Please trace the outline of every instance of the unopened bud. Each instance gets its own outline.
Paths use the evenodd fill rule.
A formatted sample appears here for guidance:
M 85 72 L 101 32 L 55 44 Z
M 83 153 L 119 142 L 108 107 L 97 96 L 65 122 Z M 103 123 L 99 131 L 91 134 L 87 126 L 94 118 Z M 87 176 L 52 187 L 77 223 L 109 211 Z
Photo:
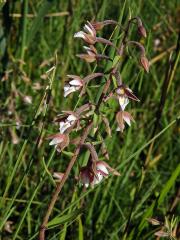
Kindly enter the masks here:
M 103 22 L 91 22 L 92 27 L 93 26 L 96 31 L 97 31 L 101 30 L 104 26 Z
M 149 62 L 145 55 L 141 55 L 140 59 L 140 63 L 141 65 L 148 74 L 149 72 Z
M 154 218 L 148 218 L 147 221 L 153 225 L 157 226 L 162 224 L 161 223 L 159 220 L 158 220 Z
M 141 25 L 138 27 L 138 31 L 139 35 L 145 38 L 147 37 L 146 29 L 145 29 L 143 25 Z

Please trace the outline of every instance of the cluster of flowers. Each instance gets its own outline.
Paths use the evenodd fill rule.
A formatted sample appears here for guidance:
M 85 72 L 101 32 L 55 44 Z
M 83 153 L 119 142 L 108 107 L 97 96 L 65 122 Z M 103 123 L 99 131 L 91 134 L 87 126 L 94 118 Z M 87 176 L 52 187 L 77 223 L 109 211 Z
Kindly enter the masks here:
M 120 56 L 122 53 L 122 47 L 125 48 L 125 45 L 133 44 L 140 49 L 140 63 L 147 73 L 149 70 L 149 63 L 146 57 L 144 47 L 139 42 L 131 41 L 124 41 L 119 49 L 110 41 L 106 39 L 97 36 L 97 31 L 102 29 L 105 25 L 112 24 L 118 25 L 118 23 L 112 20 L 107 20 L 102 22 L 87 22 L 84 27 L 84 31 L 80 31 L 74 34 L 74 38 L 82 38 L 88 46 L 84 46 L 85 53 L 76 55 L 79 57 L 89 63 L 103 59 L 109 60 L 109 57 L 105 55 L 99 54 L 94 45 L 98 42 L 114 47 Z M 51 140 L 49 144 L 54 145 L 58 152 L 60 152 L 70 144 L 69 134 L 73 130 L 77 130 L 81 129 L 81 121 L 84 119 L 89 118 L 89 112 L 93 113 L 93 109 L 97 107 L 89 103 L 82 106 L 75 111 L 64 111 L 56 120 L 59 124 L 59 133 L 47 137 Z M 116 119 L 118 126 L 117 131 L 123 132 L 126 123 L 130 126 L 132 121 L 134 120 L 130 113 L 125 110 L 130 100 L 139 101 L 130 88 L 123 84 L 119 73 L 118 64 L 111 69 L 110 78 L 113 76 L 117 79 L 117 87 L 111 91 L 109 86 L 104 93 L 102 102 L 106 102 L 109 98 L 113 97 L 117 99 L 121 109 L 116 113 Z M 85 187 L 92 186 L 101 182 L 103 178 L 108 176 L 110 172 L 118 176 L 120 174 L 105 162 L 98 159 L 96 151 L 92 143 L 83 144 L 90 150 L 91 156 L 86 166 L 82 167 L 80 171 L 79 178 L 81 182 Z M 80 91 L 79 97 L 80 96 L 84 95 L 86 91 L 86 87 L 90 80 L 106 75 L 103 73 L 93 73 L 83 78 L 75 75 L 68 75 L 69 80 L 64 87 L 64 97 L 66 97 L 70 94 L 76 91 Z M 128 29 L 131 22 L 136 21 L 138 28 L 138 32 L 141 36 L 146 37 L 146 31 L 139 18 L 133 18 L 128 23 Z M 64 175 L 56 172 L 54 176 L 61 180 Z

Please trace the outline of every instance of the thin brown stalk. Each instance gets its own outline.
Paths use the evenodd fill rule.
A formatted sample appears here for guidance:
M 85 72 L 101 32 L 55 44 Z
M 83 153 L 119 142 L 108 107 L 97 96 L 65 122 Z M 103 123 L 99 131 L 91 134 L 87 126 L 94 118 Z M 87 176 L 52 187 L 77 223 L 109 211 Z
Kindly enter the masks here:
M 39 240 L 44 240 L 45 238 L 45 233 L 48 221 L 51 214 L 54 206 L 57 200 L 58 196 L 62 189 L 68 177 L 73 166 L 76 161 L 80 151 L 81 146 L 85 141 L 89 132 L 90 131 L 92 126 L 92 122 L 90 122 L 84 131 L 82 136 L 77 147 L 71 160 L 70 161 L 68 166 L 62 179 L 58 184 L 56 189 L 53 195 L 46 213 L 44 217 L 43 222 L 40 229 Z
M 82 137 L 81 137 L 77 147 L 71 160 L 70 161 L 62 179 L 57 186 L 57 187 L 53 195 L 46 213 L 43 220 L 40 230 L 39 236 L 39 240 L 45 240 L 45 233 L 47 226 L 49 218 L 53 210 L 55 204 L 58 198 L 59 193 L 61 192 L 62 188 L 67 180 L 71 170 L 75 163 L 80 152 L 81 147 L 85 142 L 90 130 L 91 130 L 93 124 L 92 120 L 86 128 L 83 133 Z M 103 91 L 97 103 L 96 107 L 96 111 L 98 111 L 102 102 L 108 91 L 110 84 L 112 80 L 112 76 L 116 74 L 119 70 L 121 63 L 119 60 L 116 65 L 112 68 L 108 78 L 104 86 Z M 126 45 L 126 40 L 128 36 L 131 20 L 130 20 L 125 30 L 124 31 L 124 35 L 118 49 L 118 53 L 119 55 L 123 55 L 124 49 Z M 88 147 L 92 154 L 92 150 L 86 143 L 86 147 Z M 97 156 L 95 156 L 96 160 Z M 93 153 L 94 155 L 94 150 Z

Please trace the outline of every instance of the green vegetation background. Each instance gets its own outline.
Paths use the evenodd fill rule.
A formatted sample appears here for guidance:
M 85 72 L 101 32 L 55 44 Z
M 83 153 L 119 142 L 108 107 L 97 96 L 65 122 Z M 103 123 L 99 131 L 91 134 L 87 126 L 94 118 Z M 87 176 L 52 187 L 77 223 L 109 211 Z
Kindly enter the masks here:
M 64 171 L 71 157 L 71 149 L 58 156 L 44 139 L 48 135 L 57 131 L 58 127 L 53 124 L 54 117 L 63 110 L 73 108 L 78 99 L 78 93 L 72 95 L 67 99 L 63 99 L 63 87 L 67 74 L 87 75 L 94 68 L 79 60 L 75 55 L 81 52 L 83 43 L 79 40 L 74 41 L 73 34 L 81 29 L 86 20 L 97 19 L 95 20 L 113 19 L 125 24 L 129 17 L 140 16 L 148 32 L 148 38 L 141 41 L 146 47 L 147 55 L 151 62 L 150 74 L 144 74 L 143 70 L 137 66 L 137 52 L 131 52 L 131 58 L 123 60 L 122 79 L 137 95 L 141 99 L 140 103 L 132 104 L 129 108 L 133 112 L 136 122 L 122 134 L 115 132 L 115 125 L 112 116 L 113 137 L 106 140 L 110 156 L 110 164 L 121 172 L 121 177 L 111 177 L 95 188 L 83 193 L 81 187 L 75 182 L 73 177 L 78 174 L 78 163 L 74 168 L 68 181 L 65 185 L 53 212 L 47 233 L 47 240 L 64 239 L 104 239 L 156 239 L 154 233 L 157 228 L 149 224 L 145 218 L 152 217 L 157 217 L 164 222 L 165 216 L 171 219 L 173 215 L 178 216 L 177 204 L 173 205 L 179 193 L 178 188 L 180 141 L 179 135 L 180 131 L 179 123 L 176 119 L 179 113 L 180 101 L 179 71 L 178 67 L 179 51 L 177 47 L 178 37 L 178 27 L 180 23 L 178 1 L 156 0 L 137 0 L 68 0 L 61 1 L 55 0 L 25 1 L 13 1 L 1 2 L 0 39 L 0 72 L 1 76 L 0 99 L 0 177 L 0 239 L 37 239 L 37 234 L 55 186 L 54 181 L 51 176 L 53 171 Z M 44 98 L 49 81 L 45 73 L 55 64 L 55 53 L 57 57 L 57 67 L 52 87 L 52 92 L 48 108 L 44 112 Z M 101 35 L 109 37 L 112 29 L 110 26 Z M 84 152 L 79 160 L 79 165 L 89 156 Z M 142 168 L 148 157 L 149 163 L 146 172 Z M 8 221 L 12 221 L 10 234 L 7 230 Z M 27 104 L 27 96 L 32 96 L 32 104 Z M 111 101 L 110 107 L 117 110 L 117 105 Z M 136 34 L 133 30 L 131 38 L 136 38 Z M 43 140 L 37 145 L 38 136 Z M 52 13 L 59 13 L 55 17 Z M 98 85 L 90 87 L 98 88 Z

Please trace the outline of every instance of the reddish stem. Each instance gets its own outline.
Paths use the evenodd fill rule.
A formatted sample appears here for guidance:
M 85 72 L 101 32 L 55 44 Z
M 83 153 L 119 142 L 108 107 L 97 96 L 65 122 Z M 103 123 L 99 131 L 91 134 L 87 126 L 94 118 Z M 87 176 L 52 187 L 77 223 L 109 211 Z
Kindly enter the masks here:
M 48 221 L 51 214 L 54 206 L 57 200 L 58 196 L 62 189 L 62 188 L 66 181 L 72 168 L 74 165 L 75 161 L 76 161 L 80 151 L 81 146 L 85 141 L 89 132 L 90 131 L 92 126 L 92 122 L 90 122 L 86 129 L 85 129 L 77 147 L 73 156 L 68 166 L 62 179 L 58 184 L 56 189 L 53 195 L 47 211 L 40 229 L 39 240 L 44 240 L 45 238 L 45 233 Z

